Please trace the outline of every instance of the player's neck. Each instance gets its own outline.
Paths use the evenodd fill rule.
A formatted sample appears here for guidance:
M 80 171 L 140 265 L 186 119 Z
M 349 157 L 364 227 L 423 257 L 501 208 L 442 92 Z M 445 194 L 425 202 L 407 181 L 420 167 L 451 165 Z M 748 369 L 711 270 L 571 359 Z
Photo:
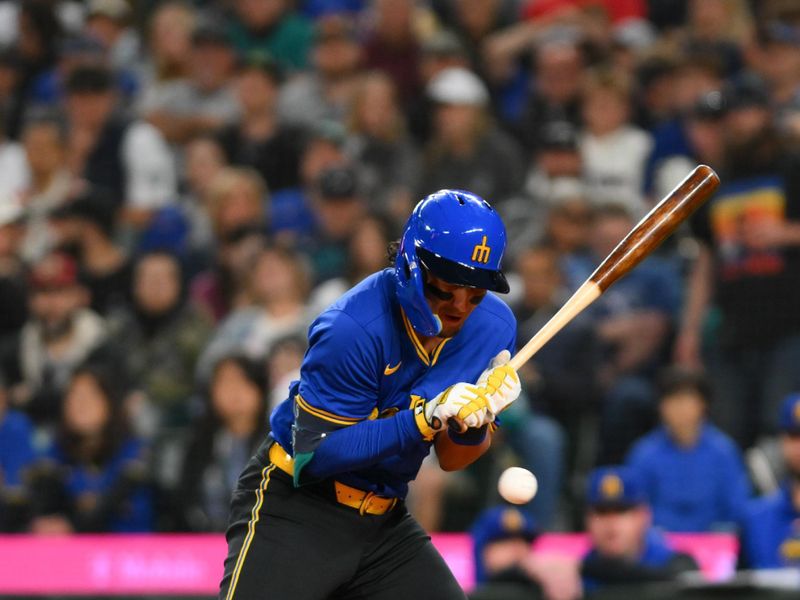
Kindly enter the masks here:
M 444 337 L 434 336 L 426 336 L 419 334 L 417 334 L 420 341 L 425 351 L 430 355 L 433 350 L 443 341 Z

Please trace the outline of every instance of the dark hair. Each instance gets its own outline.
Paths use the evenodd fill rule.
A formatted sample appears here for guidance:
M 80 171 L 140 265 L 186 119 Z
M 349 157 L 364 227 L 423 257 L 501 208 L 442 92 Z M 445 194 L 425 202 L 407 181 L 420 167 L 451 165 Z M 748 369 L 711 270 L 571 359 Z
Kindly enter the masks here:
M 672 366 L 664 369 L 659 375 L 657 380 L 657 384 L 660 400 L 672 395 L 681 392 L 693 392 L 700 396 L 706 404 L 710 403 L 712 396 L 712 392 L 710 384 L 704 373 L 700 370 L 677 366 Z
M 80 435 L 68 429 L 63 417 L 59 433 L 60 443 L 68 459 L 76 463 L 89 463 L 100 466 L 106 463 L 126 440 L 129 433 L 128 423 L 123 408 L 123 403 L 126 393 L 124 379 L 118 371 L 105 363 L 90 362 L 81 366 L 73 372 L 70 381 L 70 387 L 80 376 L 89 376 L 94 380 L 105 400 L 109 409 L 109 418 L 103 428 L 101 443 L 95 448 L 87 449 L 84 444 L 86 440 Z M 68 387 L 65 396 L 70 392 Z
M 399 239 L 398 240 L 394 240 L 388 243 L 386 251 L 387 253 L 387 259 L 389 266 L 393 267 L 395 265 L 399 251 L 400 245 L 401 243 Z
M 105 93 L 115 88 L 115 82 L 112 72 L 107 68 L 102 66 L 84 65 L 75 68 L 68 76 L 65 82 L 65 89 L 68 94 L 94 94 Z
M 68 126 L 62 115 L 56 112 L 46 109 L 38 108 L 34 108 L 27 114 L 23 123 L 23 136 L 27 130 L 37 127 L 51 127 L 55 129 L 60 143 L 65 144 L 68 138 Z

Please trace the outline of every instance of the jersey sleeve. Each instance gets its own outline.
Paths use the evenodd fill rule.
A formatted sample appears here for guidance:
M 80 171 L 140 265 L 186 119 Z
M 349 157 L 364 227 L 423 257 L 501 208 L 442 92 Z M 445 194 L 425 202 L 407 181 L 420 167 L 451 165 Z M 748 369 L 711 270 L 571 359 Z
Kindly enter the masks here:
M 301 369 L 298 403 L 302 410 L 331 423 L 341 425 L 349 425 L 367 418 L 376 406 L 379 394 L 379 347 L 363 327 L 349 315 L 341 311 L 327 311 L 312 325 L 309 337 L 309 347 Z

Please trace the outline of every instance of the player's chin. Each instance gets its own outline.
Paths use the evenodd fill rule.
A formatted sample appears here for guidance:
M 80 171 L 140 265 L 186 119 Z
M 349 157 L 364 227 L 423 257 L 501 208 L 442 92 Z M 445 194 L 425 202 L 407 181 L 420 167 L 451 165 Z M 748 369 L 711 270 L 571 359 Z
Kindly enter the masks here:
M 441 317 L 442 327 L 440 336 L 445 337 L 452 337 L 458 333 L 463 326 L 466 319 L 464 318 L 456 318 L 445 316 Z

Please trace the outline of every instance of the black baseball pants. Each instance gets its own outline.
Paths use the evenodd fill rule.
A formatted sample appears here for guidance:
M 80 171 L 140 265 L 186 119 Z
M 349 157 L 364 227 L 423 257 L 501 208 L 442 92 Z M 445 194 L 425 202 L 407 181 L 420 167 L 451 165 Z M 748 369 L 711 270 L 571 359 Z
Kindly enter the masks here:
M 265 443 L 243 472 L 232 501 L 231 523 L 227 532 L 228 550 L 219 598 L 223 600 L 464 600 L 465 596 L 445 562 L 433 546 L 430 539 L 400 502 L 384 515 L 360 515 L 358 511 L 335 502 L 332 480 L 295 489 L 289 476 L 268 460 Z

